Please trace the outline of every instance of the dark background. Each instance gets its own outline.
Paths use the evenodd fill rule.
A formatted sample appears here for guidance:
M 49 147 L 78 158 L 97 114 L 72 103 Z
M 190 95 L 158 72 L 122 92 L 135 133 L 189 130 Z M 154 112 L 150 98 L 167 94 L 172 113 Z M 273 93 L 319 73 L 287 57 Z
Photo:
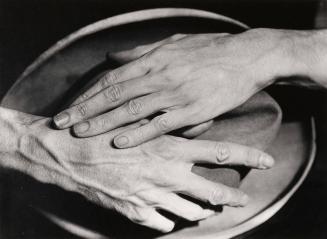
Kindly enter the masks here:
M 181 7 L 202 9 L 212 11 L 232 17 L 244 22 L 252 27 L 264 27 L 298 29 L 312 29 L 316 27 L 317 13 L 320 5 L 318 1 L 312 0 L 230 0 L 176 0 L 172 1 L 164 0 L 122 0 L 118 1 L 106 0 L 0 0 L 0 99 L 24 69 L 41 53 L 57 41 L 72 32 L 92 22 L 121 13 L 150 8 L 165 7 Z M 326 145 L 327 135 L 327 118 L 324 108 L 326 102 L 322 102 L 315 109 L 318 125 L 318 156 L 313 169 L 302 187 L 281 211 L 265 224 L 249 234 L 249 238 L 327 238 L 327 167 L 325 161 L 327 153 Z M 29 228 L 30 231 L 44 231 L 45 236 L 47 230 L 56 228 L 45 221 L 39 228 Z M 29 231 L 20 232 L 18 228 L 16 232 L 12 232 L 10 238 L 29 238 Z M 32 211 L 26 211 L 26 218 L 16 218 L 20 221 L 29 220 L 36 217 L 29 216 Z M 295 110 L 301 111 L 303 106 L 299 104 Z M 6 230 L 0 223 L 0 233 Z M 64 234 L 58 230 L 58 237 Z M 0 204 L 2 191 L 0 186 Z M 308 93 L 308 98 L 313 93 Z M 319 99 L 324 101 L 324 96 Z M 0 178 L 0 183 L 4 183 Z

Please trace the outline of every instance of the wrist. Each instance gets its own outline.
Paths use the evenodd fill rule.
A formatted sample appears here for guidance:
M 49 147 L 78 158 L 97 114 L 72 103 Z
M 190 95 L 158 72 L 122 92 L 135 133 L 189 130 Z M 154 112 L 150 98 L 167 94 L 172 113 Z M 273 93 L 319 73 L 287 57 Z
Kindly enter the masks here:
M 49 120 L 0 107 L 0 167 L 20 172 L 30 176 L 39 181 L 45 183 L 49 183 L 71 191 L 77 191 L 78 185 L 71 179 L 70 174 L 58 161 L 58 153 L 55 152 L 59 149 L 53 147 L 51 139 L 55 138 L 55 131 L 50 129 L 46 124 Z
M 304 56 L 303 60 L 305 63 L 307 71 L 305 76 L 309 77 L 312 80 L 316 83 L 326 88 L 327 86 L 327 34 L 327 30 L 315 30 L 313 31 L 309 31 L 309 35 L 307 41 L 307 48 L 303 47 L 303 56 Z
M 300 31 L 292 30 L 281 30 L 283 33 L 283 43 L 285 51 L 284 57 L 286 57 L 288 63 L 284 65 L 284 69 L 280 75 L 277 75 L 277 77 L 299 76 L 301 78 L 291 78 L 294 84 L 317 88 L 314 83 L 327 88 L 327 71 L 325 70 L 327 65 L 327 30 L 321 30 Z M 309 81 L 303 79 L 311 79 Z
M 273 83 L 278 79 L 293 76 L 297 76 L 306 77 L 326 87 L 327 85 L 327 74 L 326 70 L 327 60 L 327 30 L 311 31 L 286 30 L 258 28 L 259 29 L 252 29 L 245 32 L 246 35 L 245 40 L 251 41 L 255 41 L 255 48 L 259 48 L 261 52 L 258 56 L 258 60 L 252 68 L 252 73 L 251 77 L 254 79 L 258 89 L 261 89 Z
M 245 68 L 245 73 L 248 72 L 248 78 L 253 81 L 254 84 L 257 91 L 262 89 L 274 83 L 278 78 L 292 76 L 304 70 L 294 53 L 294 46 L 296 39 L 295 35 L 297 31 L 291 31 L 275 29 L 258 28 L 256 29 L 251 29 L 239 35 L 239 41 L 242 42 L 240 51 L 245 53 L 246 58 L 249 62 L 247 68 Z
M 17 150 L 18 143 L 19 139 L 19 136 L 23 134 L 22 133 L 23 129 L 20 125 L 16 123 L 17 118 L 15 112 L 15 111 L 10 110 L 0 107 L 0 159 L 3 166 L 3 164 L 8 158 L 13 156 Z

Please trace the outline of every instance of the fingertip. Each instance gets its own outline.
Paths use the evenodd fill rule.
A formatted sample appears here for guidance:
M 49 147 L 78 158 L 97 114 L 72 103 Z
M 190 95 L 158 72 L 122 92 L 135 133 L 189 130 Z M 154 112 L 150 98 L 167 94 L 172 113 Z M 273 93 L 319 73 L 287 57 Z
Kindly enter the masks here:
M 53 122 L 54 126 L 58 129 L 63 129 L 67 128 L 70 121 L 70 114 L 67 112 L 62 112 L 58 114 L 53 117 Z
M 268 169 L 274 166 L 275 162 L 272 156 L 269 155 L 265 153 L 263 153 L 260 158 L 260 161 L 261 169 Z
M 158 230 L 160 230 L 160 231 L 164 233 L 168 233 L 172 231 L 174 229 L 175 225 L 175 223 L 171 221 L 167 222 L 169 221 L 167 221 L 166 225 Z

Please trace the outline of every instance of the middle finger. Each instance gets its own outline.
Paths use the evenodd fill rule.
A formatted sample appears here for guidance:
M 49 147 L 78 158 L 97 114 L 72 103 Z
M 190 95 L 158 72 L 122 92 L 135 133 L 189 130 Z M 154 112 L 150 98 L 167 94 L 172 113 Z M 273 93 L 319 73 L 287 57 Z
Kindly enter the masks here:
M 174 103 L 169 98 L 166 94 L 160 93 L 153 93 L 155 94 L 148 95 L 138 98 L 131 100 L 123 105 L 111 111 L 81 123 L 74 125 L 73 129 L 75 134 L 80 137 L 87 137 L 97 135 L 102 133 L 107 132 L 121 126 L 144 118 L 152 114 L 165 108 L 172 107 Z

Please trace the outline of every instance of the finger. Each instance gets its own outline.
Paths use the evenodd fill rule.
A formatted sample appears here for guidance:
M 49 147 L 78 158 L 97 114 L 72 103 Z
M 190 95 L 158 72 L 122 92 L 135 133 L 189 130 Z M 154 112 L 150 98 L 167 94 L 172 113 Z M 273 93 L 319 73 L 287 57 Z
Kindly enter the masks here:
M 164 108 L 168 107 L 172 104 L 168 97 L 160 93 L 153 94 L 134 99 L 123 105 L 107 113 L 98 116 L 94 118 L 75 125 L 74 124 L 73 130 L 76 136 L 83 137 L 87 137 L 97 135 L 111 130 L 121 126 L 144 118 Z
M 85 101 L 99 92 L 115 84 L 129 80 L 135 78 L 145 75 L 149 72 L 150 68 L 145 62 L 145 59 L 141 58 L 139 59 L 124 65 L 118 68 L 108 72 L 103 76 L 101 77 L 99 81 L 86 91 L 73 102 L 72 105 L 75 105 Z
M 166 233 L 172 231 L 175 225 L 176 224 L 172 221 L 163 216 L 154 209 L 150 208 L 152 209 L 144 209 L 140 211 L 140 214 L 143 215 L 142 218 L 138 218 L 130 219 L 133 221 L 141 225 Z
M 182 218 L 186 219 L 190 221 L 195 221 L 202 220 L 211 216 L 216 212 L 212 211 L 214 210 L 204 209 L 198 205 L 183 198 L 173 193 L 167 193 L 169 194 L 164 194 L 157 197 L 158 203 L 157 209 L 158 208 L 163 209 L 176 215 Z
M 204 133 L 208 130 L 209 130 L 211 126 L 212 126 L 214 121 L 212 120 L 205 122 L 189 128 L 182 132 L 182 136 L 186 137 L 187 138 L 193 138 L 198 136 Z
M 72 125 L 85 120 L 122 104 L 128 100 L 135 97 L 153 92 L 154 88 L 148 83 L 147 79 L 136 79 L 127 81 L 115 84 L 106 88 L 92 97 L 83 102 L 69 108 L 60 113 L 54 117 L 54 122 L 57 127 L 61 129 L 70 127 Z
M 115 137 L 114 144 L 119 148 L 126 148 L 135 146 L 157 137 L 164 134 L 176 129 L 186 126 L 190 123 L 190 117 L 191 112 L 186 107 L 172 111 L 156 117 L 147 124 L 139 128 L 125 132 L 125 133 Z
M 204 178 L 190 172 L 184 176 L 179 178 L 180 182 L 179 183 L 182 190 L 179 192 L 187 195 L 205 202 L 207 202 L 213 205 L 217 205 L 240 206 L 244 206 L 248 203 L 249 197 L 241 191 L 237 189 L 226 186 L 222 184 L 212 182 Z
M 160 46 L 171 42 L 179 40 L 185 37 L 187 35 L 183 34 L 175 34 L 175 35 L 154 43 L 142 45 L 137 47 L 133 49 L 118 52 L 114 53 L 109 53 L 108 56 L 120 61 L 126 62 L 134 60 L 138 58 Z
M 181 143 L 181 147 L 183 150 L 183 156 L 185 160 L 194 163 L 211 163 L 215 164 L 238 165 L 243 165 L 249 167 L 261 169 L 265 169 L 270 168 L 274 165 L 274 161 L 271 156 L 259 150 L 249 147 L 233 143 L 227 142 L 219 142 L 204 140 L 189 140 Z

